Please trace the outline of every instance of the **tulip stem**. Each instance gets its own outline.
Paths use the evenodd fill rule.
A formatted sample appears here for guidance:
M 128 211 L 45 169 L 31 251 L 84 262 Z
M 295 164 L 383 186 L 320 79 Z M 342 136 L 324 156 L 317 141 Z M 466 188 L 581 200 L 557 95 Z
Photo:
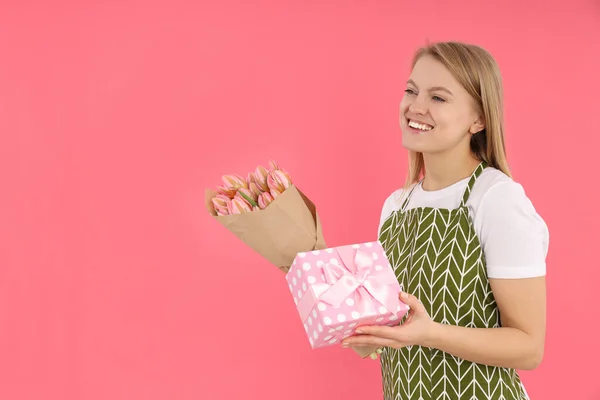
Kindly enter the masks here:
M 258 206 L 257 202 L 251 197 L 241 191 L 237 192 L 247 201 L 253 206 Z

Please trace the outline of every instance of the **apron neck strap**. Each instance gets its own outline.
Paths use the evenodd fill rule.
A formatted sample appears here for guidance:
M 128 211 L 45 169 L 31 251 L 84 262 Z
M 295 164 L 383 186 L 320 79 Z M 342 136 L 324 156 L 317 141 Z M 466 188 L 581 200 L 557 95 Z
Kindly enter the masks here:
M 468 183 L 463 195 L 460 207 L 465 207 L 471 192 L 476 180 L 488 165 L 485 161 L 482 161 L 473 172 Z M 401 212 L 404 212 L 407 205 L 416 187 L 422 184 L 422 179 L 415 183 L 410 191 L 406 197 L 401 207 Z
M 406 197 L 401 207 L 401 212 L 404 212 L 406 207 L 408 204 L 413 192 L 417 186 L 421 184 L 422 180 L 421 180 L 416 183 L 415 183 L 410 191 Z
M 488 165 L 485 161 L 482 161 L 473 172 L 467 185 L 464 192 L 460 206 L 461 207 L 465 207 L 468 199 L 470 195 L 472 189 L 477 179 L 483 171 Z

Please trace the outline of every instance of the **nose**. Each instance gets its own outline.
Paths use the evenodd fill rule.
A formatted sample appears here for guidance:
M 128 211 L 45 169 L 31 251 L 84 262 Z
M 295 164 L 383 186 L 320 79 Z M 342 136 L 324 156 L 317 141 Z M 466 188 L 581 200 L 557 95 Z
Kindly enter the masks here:
M 427 109 L 426 104 L 417 97 L 409 104 L 408 109 L 409 112 L 415 114 L 424 115 L 427 113 Z

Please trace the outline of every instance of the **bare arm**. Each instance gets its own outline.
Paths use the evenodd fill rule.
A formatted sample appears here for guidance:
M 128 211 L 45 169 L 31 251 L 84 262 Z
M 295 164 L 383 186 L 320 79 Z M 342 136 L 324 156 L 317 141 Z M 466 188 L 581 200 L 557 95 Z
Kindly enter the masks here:
M 431 328 L 423 344 L 428 347 L 435 348 L 463 359 L 482 364 L 526 370 L 534 369 L 541 363 L 544 351 L 546 324 L 546 289 L 545 276 L 525 279 L 489 279 L 500 312 L 502 328 L 468 328 L 434 323 Z
M 412 314 L 404 324 L 396 327 L 382 326 L 359 327 L 358 335 L 343 340 L 343 346 L 355 348 L 362 346 L 388 346 L 394 348 L 399 348 L 411 345 L 418 345 L 435 348 L 465 360 L 482 364 L 526 370 L 535 369 L 542 361 L 545 339 L 546 301 L 545 277 L 522 279 L 495 279 L 489 280 L 500 311 L 502 328 L 469 328 L 438 323 L 431 320 L 424 306 L 415 296 L 408 294 L 400 298 L 410 306 Z

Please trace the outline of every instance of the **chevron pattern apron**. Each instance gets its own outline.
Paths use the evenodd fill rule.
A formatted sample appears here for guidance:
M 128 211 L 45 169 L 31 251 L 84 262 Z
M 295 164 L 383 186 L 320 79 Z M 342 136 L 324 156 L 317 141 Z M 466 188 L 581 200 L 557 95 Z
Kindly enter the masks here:
M 491 328 L 500 326 L 499 312 L 488 281 L 484 254 L 469 215 L 466 204 L 475 182 L 487 165 L 482 162 L 472 174 L 459 207 L 455 209 L 422 207 L 405 210 L 412 194 L 412 189 L 400 209 L 388 217 L 382 226 L 379 238 L 405 291 L 419 297 L 432 319 L 439 323 L 468 327 Z M 409 346 L 401 349 L 384 348 L 381 357 L 381 361 L 384 395 L 385 400 L 492 400 L 528 400 L 518 373 L 513 369 L 488 366 L 469 362 L 435 349 L 418 346 Z

